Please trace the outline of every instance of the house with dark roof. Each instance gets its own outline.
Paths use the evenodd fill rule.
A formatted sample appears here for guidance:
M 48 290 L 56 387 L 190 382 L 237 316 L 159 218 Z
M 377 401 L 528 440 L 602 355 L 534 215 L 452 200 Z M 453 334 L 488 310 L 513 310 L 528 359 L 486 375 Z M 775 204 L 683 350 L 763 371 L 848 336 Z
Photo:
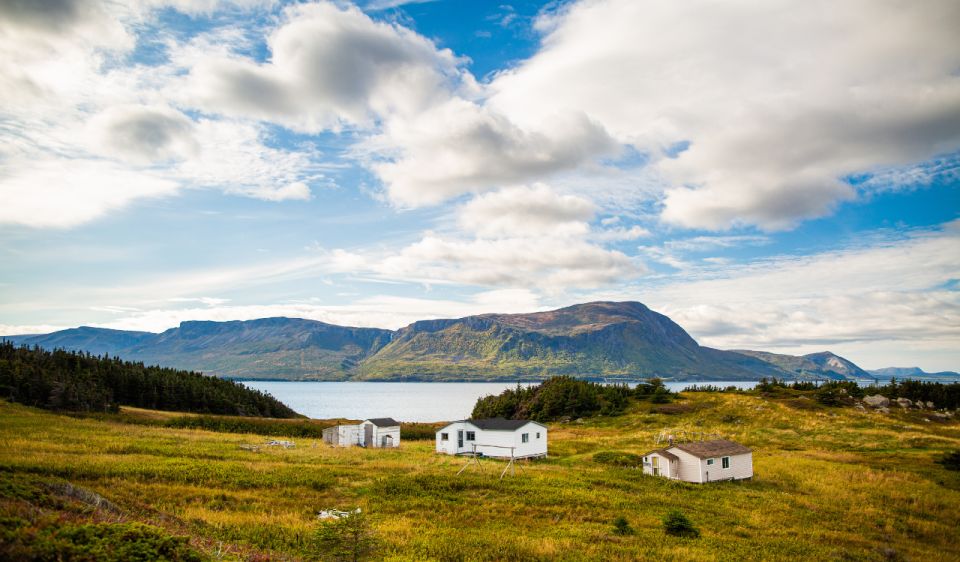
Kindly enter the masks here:
M 462 454 L 476 454 L 487 457 L 506 458 L 529 458 L 546 457 L 548 429 L 545 425 L 529 420 L 510 420 L 501 418 L 472 419 L 455 421 L 439 429 L 436 435 L 436 452 L 453 455 Z
M 680 443 L 646 453 L 643 457 L 643 470 L 646 474 L 697 483 L 725 480 L 749 479 L 753 477 L 752 450 L 740 444 L 727 440 L 713 440 L 694 442 Z
M 391 418 L 371 418 L 356 424 L 342 424 L 327 428 L 323 430 L 323 439 L 326 443 L 336 446 L 358 446 L 378 448 L 390 448 L 399 447 L 400 441 L 400 423 Z

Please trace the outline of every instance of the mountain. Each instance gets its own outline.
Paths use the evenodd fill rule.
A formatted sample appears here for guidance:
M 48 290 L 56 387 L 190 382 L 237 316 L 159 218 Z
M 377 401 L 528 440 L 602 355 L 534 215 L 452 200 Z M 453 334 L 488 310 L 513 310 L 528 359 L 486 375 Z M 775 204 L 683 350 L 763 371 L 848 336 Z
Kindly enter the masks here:
M 951 371 L 933 372 L 926 372 L 917 367 L 901 368 L 891 367 L 867 371 L 876 378 L 887 380 L 894 377 L 901 380 L 906 378 L 917 380 L 942 379 L 953 381 L 960 381 L 960 373 Z
M 403 378 L 497 380 L 538 379 L 557 374 L 626 379 L 655 376 L 677 379 L 726 380 L 783 375 L 779 368 L 758 360 L 747 359 L 732 353 L 699 346 L 682 328 L 665 316 L 652 311 L 640 303 L 597 302 L 573 306 L 553 311 L 528 314 L 490 314 L 454 319 L 420 321 L 398 331 L 390 343 L 364 363 L 359 377 L 365 379 Z
M 859 380 L 873 378 L 870 374 L 850 361 L 829 351 L 814 353 L 802 356 L 796 356 L 759 351 L 745 350 L 734 350 L 735 353 L 756 358 L 776 366 L 789 373 L 789 378 L 824 378 L 842 380 Z
M 393 332 L 383 329 L 343 327 L 312 320 L 284 318 L 267 318 L 249 321 L 212 322 L 208 321 L 189 321 L 159 334 L 140 332 L 128 332 L 85 327 L 42 335 L 4 337 L 17 344 L 36 345 L 47 349 L 59 348 L 117 355 L 130 360 L 176 368 L 201 371 L 210 374 L 235 378 L 267 378 L 309 380 L 341 380 L 349 377 L 358 363 L 390 341 Z
M 755 380 L 763 377 L 792 378 L 869 378 L 869 374 L 847 360 L 827 352 L 798 357 L 753 351 L 727 351 L 701 346 L 669 318 L 635 302 L 596 302 L 530 314 L 487 314 L 462 318 L 419 321 L 397 331 L 339 326 L 311 320 L 283 318 L 223 322 L 189 321 L 159 334 L 84 327 L 40 335 L 4 337 L 18 344 L 105 353 L 131 360 L 237 378 L 305 380 L 536 380 L 559 374 L 610 380 L 625 380 L 655 376 L 678 380 Z

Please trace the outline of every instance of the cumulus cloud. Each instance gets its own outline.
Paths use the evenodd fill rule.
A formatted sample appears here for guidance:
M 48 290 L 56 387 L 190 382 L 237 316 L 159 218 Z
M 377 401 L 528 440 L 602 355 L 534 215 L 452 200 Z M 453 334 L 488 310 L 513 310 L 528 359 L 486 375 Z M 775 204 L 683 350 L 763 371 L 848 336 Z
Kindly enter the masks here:
M 548 235 L 561 236 L 584 233 L 588 228 L 587 222 L 595 214 L 596 206 L 584 198 L 572 195 L 559 195 L 542 184 L 531 187 L 514 187 L 478 196 L 461 207 L 459 211 L 459 223 L 466 230 L 482 237 L 514 237 L 528 235 Z
M 448 89 L 458 87 L 461 80 L 459 61 L 449 50 L 439 49 L 429 40 L 401 26 L 374 21 L 355 7 L 338 7 L 331 3 L 322 2 L 291 7 L 285 11 L 286 21 L 267 39 L 272 58 L 262 65 L 239 57 L 219 56 L 200 61 L 190 72 L 191 93 L 207 111 L 268 120 L 283 124 L 296 130 L 314 133 L 347 125 L 369 126 L 380 116 L 397 113 L 406 114 L 417 112 L 446 97 Z
M 799 220 L 826 215 L 838 204 L 858 195 L 843 179 L 849 174 L 922 161 L 960 148 L 960 44 L 953 38 L 960 23 L 960 4 L 943 0 L 923 4 L 860 0 L 839 5 L 821 0 L 799 4 L 781 0 L 761 4 L 697 2 L 674 3 L 600 0 L 570 4 L 540 20 L 544 46 L 535 56 L 493 80 L 488 106 L 524 128 L 562 111 L 582 111 L 618 139 L 650 154 L 668 186 L 662 216 L 666 222 L 690 228 L 723 229 L 738 225 L 755 225 L 768 230 L 789 228 Z M 682 142 L 687 150 L 672 150 Z
M 121 106 L 109 108 L 97 116 L 90 123 L 98 142 L 97 148 L 100 152 L 118 157 L 136 164 L 150 164 L 187 158 L 196 154 L 199 150 L 192 121 L 181 113 L 166 107 Z
M 617 146 L 602 127 L 581 113 L 565 112 L 532 127 L 522 128 L 500 114 L 474 102 L 458 98 L 452 98 L 446 102 L 409 118 L 394 118 L 386 123 L 382 134 L 365 144 L 369 149 L 391 157 L 385 161 L 375 162 L 371 167 L 385 183 L 390 198 L 401 205 L 414 206 L 433 204 L 464 193 L 491 189 L 504 184 L 518 183 L 572 169 L 601 155 L 615 153 Z

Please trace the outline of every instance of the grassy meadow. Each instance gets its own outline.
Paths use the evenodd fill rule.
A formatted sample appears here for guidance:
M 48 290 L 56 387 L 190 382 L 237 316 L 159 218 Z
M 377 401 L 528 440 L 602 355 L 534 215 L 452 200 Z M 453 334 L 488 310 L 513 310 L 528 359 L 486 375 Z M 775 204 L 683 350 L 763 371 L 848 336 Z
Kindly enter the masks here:
M 61 528 L 147 524 L 172 537 L 189 537 L 189 546 L 200 559 L 251 560 L 311 560 L 325 557 L 315 541 L 318 510 L 363 508 L 379 543 L 372 560 L 634 560 L 652 557 L 669 560 L 960 560 L 960 475 L 934 462 L 946 452 L 960 449 L 960 422 L 924 421 L 923 411 L 879 413 L 819 406 L 806 399 L 772 399 L 749 394 L 689 393 L 673 404 L 633 403 L 623 416 L 550 424 L 550 458 L 522 464 L 516 475 L 497 480 L 504 463 L 488 460 L 456 477 L 465 460 L 434 454 L 432 440 L 403 441 L 400 450 L 335 449 L 314 438 L 294 438 L 296 448 L 263 447 L 253 452 L 239 446 L 265 443 L 269 436 L 163 426 L 169 415 L 135 410 L 88 418 L 68 417 L 0 401 L 0 539 L 55 537 Z M 697 485 L 644 476 L 638 470 L 597 461 L 600 452 L 642 453 L 654 448 L 654 437 L 665 427 L 718 433 L 754 448 L 754 480 Z M 679 538 L 663 533 L 662 517 L 679 507 L 700 531 L 700 538 Z M 623 515 L 636 533 L 623 535 L 613 533 L 613 519 Z

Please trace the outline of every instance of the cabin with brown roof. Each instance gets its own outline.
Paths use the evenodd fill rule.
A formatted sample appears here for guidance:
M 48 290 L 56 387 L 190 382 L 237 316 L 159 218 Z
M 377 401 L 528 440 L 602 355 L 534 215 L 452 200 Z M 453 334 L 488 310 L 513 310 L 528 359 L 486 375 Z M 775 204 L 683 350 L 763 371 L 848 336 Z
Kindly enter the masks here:
M 715 440 L 673 444 L 669 447 L 652 451 L 643 456 L 643 471 L 647 474 L 696 483 L 704 483 L 714 481 L 748 479 L 753 477 L 752 450 L 740 444 L 727 440 Z

